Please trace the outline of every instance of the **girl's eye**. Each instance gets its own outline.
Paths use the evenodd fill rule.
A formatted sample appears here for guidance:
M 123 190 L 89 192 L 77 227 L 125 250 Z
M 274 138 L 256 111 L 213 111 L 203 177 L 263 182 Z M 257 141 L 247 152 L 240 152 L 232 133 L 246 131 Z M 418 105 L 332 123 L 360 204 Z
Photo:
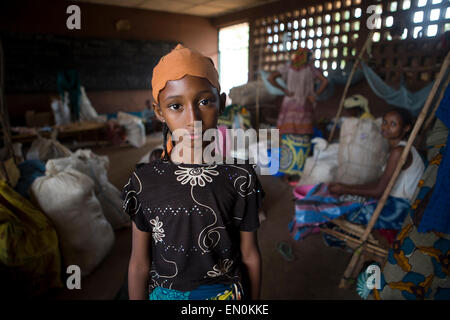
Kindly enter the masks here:
M 204 99 L 200 101 L 200 105 L 208 105 L 210 101 L 208 100 L 210 99 Z
M 176 111 L 177 109 L 178 111 L 181 107 L 181 105 L 179 104 L 172 104 L 168 106 L 170 107 L 169 108 Z

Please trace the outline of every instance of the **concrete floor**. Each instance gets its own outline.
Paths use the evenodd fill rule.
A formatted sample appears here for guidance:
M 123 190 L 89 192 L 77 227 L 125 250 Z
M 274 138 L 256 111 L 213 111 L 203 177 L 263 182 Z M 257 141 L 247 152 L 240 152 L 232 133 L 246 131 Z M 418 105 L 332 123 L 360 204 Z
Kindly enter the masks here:
M 293 240 L 288 230 L 288 224 L 294 213 L 294 207 L 292 187 L 285 183 L 279 178 L 271 176 L 261 176 L 261 182 L 266 193 L 264 207 L 268 218 L 262 223 L 258 235 L 263 262 L 262 299 L 285 300 L 310 299 L 360 299 L 354 289 L 338 289 L 338 283 L 352 255 L 342 249 L 326 247 L 320 234 L 314 234 L 299 242 Z M 162 142 L 162 133 L 155 133 L 148 136 L 146 145 L 139 149 L 126 145 L 121 146 L 92 148 L 94 152 L 101 155 L 108 155 L 110 162 L 110 167 L 108 173 L 110 181 L 119 189 L 126 183 L 137 162 L 155 146 Z M 277 251 L 276 246 L 281 240 L 291 245 L 296 259 L 291 262 L 286 261 Z M 122 299 L 127 299 L 126 285 L 125 282 L 115 298 Z

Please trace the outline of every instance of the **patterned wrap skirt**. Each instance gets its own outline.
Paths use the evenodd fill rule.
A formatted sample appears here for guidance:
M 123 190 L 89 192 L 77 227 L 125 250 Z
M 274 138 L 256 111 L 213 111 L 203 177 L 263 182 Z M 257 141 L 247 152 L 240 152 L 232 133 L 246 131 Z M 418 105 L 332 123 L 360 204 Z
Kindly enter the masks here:
M 311 146 L 311 135 L 283 134 L 281 138 L 280 163 L 279 167 L 279 171 L 286 174 L 295 175 L 301 175 L 307 158 L 310 152 Z
M 225 284 L 204 285 L 200 286 L 194 290 L 190 291 L 179 291 L 177 290 L 159 287 L 154 288 L 149 295 L 149 300 L 242 300 L 243 291 L 241 286 L 239 282 L 238 284 L 225 285 Z
M 297 175 L 301 175 L 306 159 L 310 153 L 311 145 L 310 141 L 313 133 L 313 106 L 308 102 L 302 104 L 294 98 L 285 96 L 283 100 L 279 116 L 277 122 L 277 126 L 280 132 L 281 138 L 280 167 L 279 171 L 284 174 Z

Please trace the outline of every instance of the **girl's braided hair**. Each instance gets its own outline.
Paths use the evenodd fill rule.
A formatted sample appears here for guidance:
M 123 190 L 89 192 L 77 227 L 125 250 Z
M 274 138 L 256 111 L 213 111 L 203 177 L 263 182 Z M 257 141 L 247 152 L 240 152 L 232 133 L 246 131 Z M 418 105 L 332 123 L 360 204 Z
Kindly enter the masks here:
M 162 125 L 163 141 L 164 155 L 163 159 L 165 160 L 169 160 L 169 157 L 167 149 L 167 137 L 169 132 L 170 134 L 170 131 L 166 123 L 164 122 Z

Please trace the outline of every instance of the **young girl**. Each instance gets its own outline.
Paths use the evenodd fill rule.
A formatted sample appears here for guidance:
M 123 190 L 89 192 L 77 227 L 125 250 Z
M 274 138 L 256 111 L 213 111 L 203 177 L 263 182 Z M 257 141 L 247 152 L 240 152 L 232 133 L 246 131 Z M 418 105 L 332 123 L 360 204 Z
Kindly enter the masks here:
M 253 167 L 247 164 L 206 164 L 194 157 L 194 153 L 204 150 L 204 144 L 198 151 L 195 141 L 194 122 L 201 121 L 203 131 L 216 127 L 219 114 L 223 111 L 225 104 L 225 94 L 221 94 L 217 71 L 209 58 L 180 45 L 160 60 L 153 72 L 152 87 L 155 115 L 164 125 L 164 158 L 137 167 L 124 188 L 124 209 L 132 218 L 132 250 L 129 264 L 128 281 L 130 299 L 146 299 L 183 300 L 260 298 L 261 260 L 256 233 L 259 226 L 258 213 L 264 194 Z M 179 139 L 189 150 L 183 149 L 180 155 L 171 152 L 172 142 L 166 143 L 167 134 L 177 129 L 184 129 L 187 133 Z
M 310 140 L 313 133 L 313 120 L 314 108 L 316 104 L 316 96 L 322 93 L 326 86 L 328 81 L 319 70 L 310 64 L 310 60 L 311 52 L 305 48 L 299 48 L 293 55 L 292 60 L 282 66 L 276 71 L 270 74 L 268 81 L 273 85 L 281 89 L 285 94 L 277 122 L 277 126 L 280 132 L 281 138 L 281 148 L 280 171 L 286 174 L 288 181 L 293 184 L 297 183 L 303 170 L 304 164 L 309 154 L 311 145 Z M 282 88 L 276 81 L 277 77 L 282 77 L 288 88 Z M 320 80 L 321 84 L 317 91 L 314 90 L 314 83 L 316 79 Z

